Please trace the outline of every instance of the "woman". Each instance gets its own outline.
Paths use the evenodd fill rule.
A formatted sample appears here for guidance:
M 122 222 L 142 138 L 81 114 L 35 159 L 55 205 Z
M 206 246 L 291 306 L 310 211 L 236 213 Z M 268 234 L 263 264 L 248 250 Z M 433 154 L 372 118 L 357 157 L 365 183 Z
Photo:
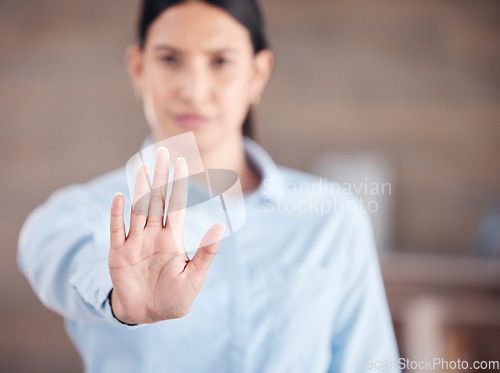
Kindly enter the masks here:
M 275 165 L 267 153 L 249 138 L 251 104 L 258 102 L 272 70 L 273 56 L 266 43 L 258 7 L 254 1 L 144 1 L 137 44 L 127 49 L 127 63 L 135 93 L 141 98 L 152 135 L 142 147 L 193 130 L 205 169 L 231 169 L 239 175 L 245 200 L 246 221 L 240 230 L 221 241 L 225 227 L 216 223 L 206 232 L 195 255 L 190 260 L 184 246 L 186 197 L 194 189 L 186 183 L 189 164 L 182 158 L 175 160 L 172 193 L 167 204 L 166 190 L 171 162 L 168 149 L 160 147 L 156 153 L 149 204 L 141 196 L 149 192 L 150 169 L 145 165 L 138 168 L 132 196 L 128 195 L 124 167 L 82 185 L 74 185 L 58 191 L 31 214 L 22 229 L 19 247 L 19 265 L 43 303 L 64 316 L 67 330 L 90 372 L 362 372 L 383 361 L 397 361 L 397 350 L 368 217 L 361 208 L 346 208 L 356 201 L 338 188 L 304 196 L 297 187 L 315 183 L 313 176 Z M 329 214 L 318 213 L 316 204 L 328 201 L 336 206 Z M 292 212 L 282 206 L 295 206 Z

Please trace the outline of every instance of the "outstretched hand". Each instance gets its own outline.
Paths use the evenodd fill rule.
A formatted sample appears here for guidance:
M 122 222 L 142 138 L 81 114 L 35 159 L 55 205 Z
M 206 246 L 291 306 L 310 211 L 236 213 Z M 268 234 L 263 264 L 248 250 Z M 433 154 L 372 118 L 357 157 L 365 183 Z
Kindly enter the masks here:
M 183 235 L 188 184 L 188 173 L 186 159 L 178 158 L 175 164 L 171 197 L 170 196 L 165 226 L 163 222 L 170 165 L 169 154 L 165 147 L 160 147 L 156 153 L 154 174 L 148 203 L 147 195 L 149 191 L 149 168 L 144 164 L 137 169 L 133 192 L 129 234 L 126 236 L 123 214 L 124 208 L 124 200 L 122 194 L 115 194 L 111 207 L 109 266 L 111 279 L 114 287 L 111 293 L 111 302 L 113 313 L 118 320 L 129 324 L 152 323 L 164 320 L 181 317 L 187 314 L 202 285 L 212 260 L 217 252 L 225 227 L 222 223 L 215 224 L 206 232 L 194 257 L 190 260 L 185 249 Z

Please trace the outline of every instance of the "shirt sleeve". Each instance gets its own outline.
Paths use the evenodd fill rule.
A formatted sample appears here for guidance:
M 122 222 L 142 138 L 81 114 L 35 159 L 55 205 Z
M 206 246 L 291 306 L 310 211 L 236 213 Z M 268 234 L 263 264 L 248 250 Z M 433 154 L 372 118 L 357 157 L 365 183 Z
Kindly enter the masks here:
M 350 214 L 349 235 L 349 240 L 342 253 L 341 263 L 346 263 L 341 270 L 342 286 L 338 291 L 342 292 L 335 320 L 331 346 L 332 350 L 332 358 L 329 372 L 355 373 L 366 372 L 400 372 L 397 363 L 399 355 L 381 273 L 369 215 L 360 207 L 360 211 Z
M 96 229 L 110 229 L 100 224 L 96 225 L 96 215 L 102 212 L 104 207 L 91 200 L 83 185 L 75 185 L 58 190 L 52 194 L 45 203 L 36 208 L 25 221 L 20 233 L 17 257 L 19 269 L 27 278 L 36 294 L 44 305 L 69 320 L 88 322 L 107 322 L 127 328 L 135 328 L 139 326 L 124 324 L 114 317 L 111 309 L 109 295 L 113 287 L 109 273 L 107 258 L 109 247 L 106 243 L 95 239 Z

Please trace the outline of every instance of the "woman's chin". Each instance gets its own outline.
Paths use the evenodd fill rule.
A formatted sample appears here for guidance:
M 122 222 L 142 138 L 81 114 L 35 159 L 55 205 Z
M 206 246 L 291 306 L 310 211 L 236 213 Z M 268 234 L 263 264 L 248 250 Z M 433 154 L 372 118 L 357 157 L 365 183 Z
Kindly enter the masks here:
M 212 130 L 208 130 L 202 129 L 204 130 L 197 130 L 193 131 L 197 144 L 199 151 L 202 152 L 206 151 L 217 145 L 221 143 L 221 136 L 216 131 Z

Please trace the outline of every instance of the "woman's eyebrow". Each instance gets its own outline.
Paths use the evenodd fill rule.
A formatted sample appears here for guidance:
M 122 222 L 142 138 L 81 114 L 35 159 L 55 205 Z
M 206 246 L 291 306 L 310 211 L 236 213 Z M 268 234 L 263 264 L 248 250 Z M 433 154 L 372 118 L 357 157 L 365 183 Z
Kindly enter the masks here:
M 153 50 L 157 51 L 158 50 L 170 50 L 176 53 L 180 53 L 183 52 L 179 49 L 172 46 L 161 44 L 160 44 L 153 47 Z
M 238 49 L 234 48 L 220 48 L 218 49 L 208 49 L 204 51 L 205 53 L 209 54 L 213 54 L 232 53 L 236 54 L 240 51 Z
M 239 50 L 235 48 L 226 47 L 228 48 L 207 49 L 203 51 L 204 53 L 209 54 L 231 53 L 238 54 Z M 155 46 L 152 48 L 156 51 L 169 50 L 175 53 L 179 54 L 183 52 L 181 49 L 168 45 L 164 44 L 159 44 Z

